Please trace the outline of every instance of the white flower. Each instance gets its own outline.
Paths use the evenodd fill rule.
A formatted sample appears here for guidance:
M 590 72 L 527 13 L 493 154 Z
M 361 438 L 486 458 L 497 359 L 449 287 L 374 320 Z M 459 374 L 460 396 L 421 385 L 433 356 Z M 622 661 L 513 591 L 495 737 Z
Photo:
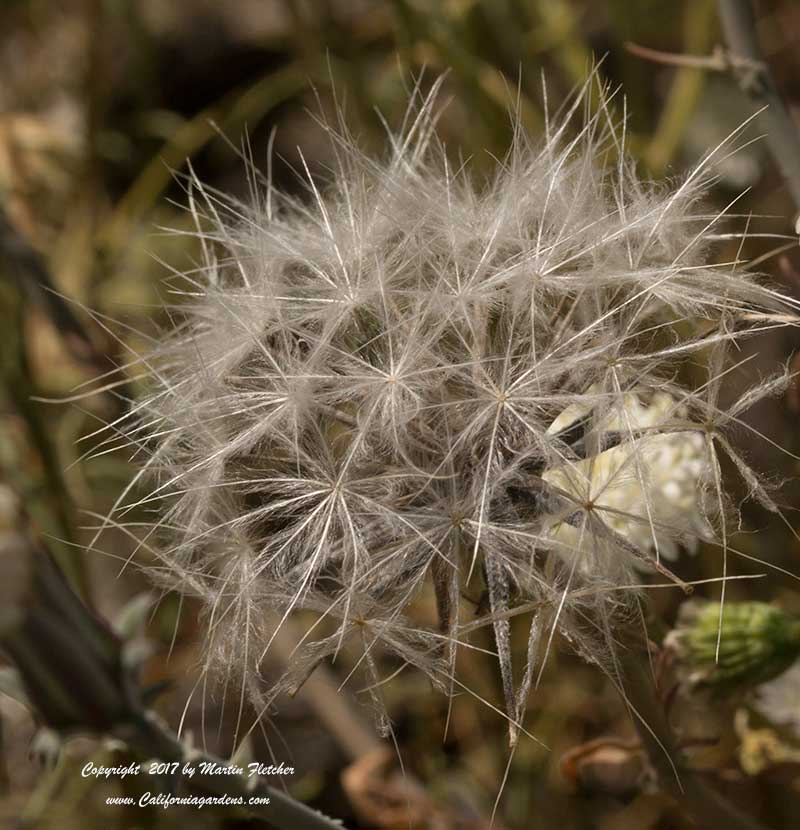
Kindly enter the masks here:
M 698 431 L 647 432 L 685 414 L 670 395 L 660 392 L 654 393 L 649 404 L 643 403 L 638 393 L 629 392 L 621 396 L 621 406 L 613 406 L 600 414 L 594 432 L 600 438 L 614 431 L 624 437 L 617 445 L 582 460 L 568 462 L 545 471 L 542 477 L 583 504 L 588 503 L 605 524 L 641 549 L 650 550 L 668 559 L 677 559 L 680 543 L 694 553 L 698 539 L 713 539 L 713 530 L 708 519 L 709 503 L 708 494 L 714 478 L 704 435 Z M 553 538 L 572 552 L 593 543 L 593 537 L 565 520 L 552 527 Z M 580 411 L 576 408 L 557 417 L 547 432 L 552 434 L 562 431 L 597 408 L 587 401 Z M 598 395 L 596 387 L 588 391 L 590 396 Z

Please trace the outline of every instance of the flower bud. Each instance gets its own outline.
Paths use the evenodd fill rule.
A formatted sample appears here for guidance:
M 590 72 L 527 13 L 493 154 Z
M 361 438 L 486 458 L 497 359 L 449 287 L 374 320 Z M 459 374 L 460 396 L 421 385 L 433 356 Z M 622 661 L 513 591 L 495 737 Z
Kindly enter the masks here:
M 721 691 L 764 683 L 785 671 L 800 654 L 800 620 L 769 604 L 760 602 L 727 602 L 720 617 L 720 603 L 691 600 L 683 605 L 677 627 L 667 637 L 665 645 L 675 651 L 686 672 L 690 684 L 712 687 Z

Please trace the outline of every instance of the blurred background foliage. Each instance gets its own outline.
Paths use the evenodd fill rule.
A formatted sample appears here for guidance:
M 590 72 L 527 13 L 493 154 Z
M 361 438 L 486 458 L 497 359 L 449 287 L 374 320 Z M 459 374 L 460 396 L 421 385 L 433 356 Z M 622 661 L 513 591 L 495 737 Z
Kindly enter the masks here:
M 625 47 L 628 42 L 670 52 L 705 55 L 719 42 L 715 3 L 707 0 L 212 0 L 3 0 L 0 17 L 0 476 L 16 488 L 75 588 L 109 620 L 148 586 L 134 565 L 122 567 L 138 546 L 134 538 L 108 528 L 90 556 L 81 548 L 133 474 L 131 458 L 95 430 L 122 414 L 140 381 L 134 362 L 168 319 L 162 307 L 163 279 L 174 269 L 192 268 L 197 256 L 180 177 L 189 162 L 207 186 L 245 196 L 249 185 L 242 153 L 265 171 L 269 138 L 275 130 L 273 176 L 279 188 L 301 192 L 300 147 L 312 173 L 324 177 L 331 152 L 315 114 L 343 105 L 353 133 L 376 154 L 385 145 L 383 121 L 399 124 L 414 80 L 424 72 L 423 86 L 448 69 L 439 135 L 456 158 L 468 158 L 478 177 L 502 157 L 513 127 L 507 111 L 517 102 L 526 129 L 541 133 L 545 108 L 557 109 L 601 57 L 601 74 L 618 93 L 613 106 L 627 118 L 628 144 L 643 174 L 665 180 L 678 177 L 755 109 L 729 76 L 646 61 Z M 447 703 L 416 676 L 402 675 L 386 689 L 408 778 L 372 737 L 357 697 L 336 692 L 345 671 L 339 666 L 320 674 L 252 737 L 249 753 L 293 763 L 299 772 L 286 782 L 293 794 L 345 819 L 348 827 L 486 828 L 506 767 L 505 724 L 495 712 L 470 700 L 457 702 L 443 741 Z M 626 711 L 601 675 L 565 653 L 554 655 L 529 706 L 527 726 L 550 750 L 522 741 L 510 769 L 495 827 L 659 828 L 688 826 L 673 803 L 647 786 L 648 770 Z M 800 678 L 790 676 L 757 707 L 734 696 L 712 705 L 702 698 L 679 701 L 673 713 L 695 765 L 774 828 L 795 826 L 800 783 Z M 137 793 L 135 780 L 99 782 L 79 777 L 80 765 L 125 760 L 119 747 L 83 738 L 69 743 L 54 770 L 45 769 L 27 756 L 35 724 L 23 709 L 4 697 L 0 701 L 0 819 L 12 828 L 227 828 L 252 826 L 231 812 L 104 808 L 104 795 Z M 148 680 L 169 682 L 157 706 L 166 719 L 223 753 L 230 752 L 235 708 L 219 689 L 197 688 L 199 634 L 195 615 L 167 596 L 148 621 Z M 737 209 L 755 232 L 780 235 L 792 231 L 795 208 L 762 142 L 754 142 L 726 160 L 709 200 L 720 208 L 748 188 Z M 742 435 L 752 461 L 779 481 L 798 475 L 797 452 L 800 389 L 755 407 L 748 417 L 773 443 Z M 795 114 L 800 103 L 800 6 L 793 0 L 766 0 L 758 4 L 758 34 L 779 88 Z M 779 518 L 747 508 L 737 547 L 790 572 L 800 572 L 800 544 Z M 795 245 L 764 236 L 747 242 L 743 253 L 784 290 L 800 297 L 800 260 Z M 789 331 L 750 341 L 744 372 L 764 376 L 795 356 L 799 337 Z M 791 577 L 771 572 L 768 578 L 731 584 L 727 598 L 768 600 L 800 612 L 800 591 Z M 673 623 L 682 597 L 672 590 L 651 592 L 651 636 L 658 641 Z M 465 683 L 488 700 L 501 700 L 492 663 L 476 659 L 462 662 Z M 680 566 L 685 579 L 716 578 L 721 566 L 719 551 L 705 550 Z M 791 522 L 800 499 L 791 482 L 782 495 Z M 732 564 L 738 573 L 764 573 L 764 566 L 740 560 Z M 737 254 L 734 240 L 714 254 L 729 261 Z M 150 517 L 143 506 L 134 518 L 145 527 Z

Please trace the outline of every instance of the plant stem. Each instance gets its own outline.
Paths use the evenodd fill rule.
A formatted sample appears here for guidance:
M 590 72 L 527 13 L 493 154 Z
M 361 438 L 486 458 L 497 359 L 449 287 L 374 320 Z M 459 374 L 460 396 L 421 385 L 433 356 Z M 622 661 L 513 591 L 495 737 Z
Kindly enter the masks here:
M 192 780 L 182 779 L 186 785 L 212 796 L 229 796 L 233 798 L 243 797 L 245 805 L 251 797 L 269 798 L 269 804 L 245 806 L 247 812 L 279 830 L 344 830 L 342 824 L 295 800 L 282 791 L 270 786 L 260 777 L 247 778 L 246 774 L 239 775 L 230 773 L 231 765 L 225 761 L 210 754 L 197 752 L 187 748 L 177 737 L 149 713 L 134 724 L 115 731 L 115 735 L 123 740 L 138 755 L 144 758 L 156 758 L 168 762 L 188 763 L 196 768 L 205 762 L 220 772 L 198 775 Z
M 138 757 L 197 765 L 208 761 L 216 772 L 186 778 L 177 773 L 176 780 L 190 788 L 215 796 L 242 797 L 244 810 L 279 830 L 342 830 L 341 824 L 292 799 L 289 795 L 268 785 L 263 778 L 231 771 L 234 767 L 224 760 L 190 749 L 142 704 L 134 667 L 127 663 L 122 643 L 101 619 L 90 612 L 74 593 L 44 546 L 28 526 L 18 499 L 11 489 L 0 484 L 0 646 L 11 658 L 21 678 L 28 700 L 47 725 L 63 736 L 82 733 L 111 735 L 125 742 Z M 247 800 L 254 795 L 269 799 L 269 803 L 249 805 Z
M 774 158 L 785 179 L 796 208 L 800 213 L 800 135 L 779 93 L 766 63 L 757 38 L 755 17 L 751 0 L 718 0 L 718 10 L 727 47 L 731 55 L 730 69 L 743 91 L 759 104 L 766 107 L 760 117 L 765 127 L 767 143 Z
M 703 827 L 730 830 L 767 830 L 759 821 L 743 812 L 701 779 L 696 772 L 686 765 L 677 747 L 665 713 L 657 697 L 653 680 L 646 668 L 647 660 L 630 648 L 620 659 L 621 692 L 633 718 L 643 746 L 662 786 L 672 794 Z

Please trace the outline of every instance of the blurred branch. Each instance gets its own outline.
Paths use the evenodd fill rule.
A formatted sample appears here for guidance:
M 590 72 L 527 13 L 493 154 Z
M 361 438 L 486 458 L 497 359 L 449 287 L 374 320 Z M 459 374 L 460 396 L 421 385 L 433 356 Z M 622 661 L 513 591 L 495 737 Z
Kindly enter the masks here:
M 0 353 L 0 390 L 4 391 L 10 404 L 24 422 L 31 445 L 41 464 L 44 483 L 50 497 L 50 506 L 57 521 L 59 534 L 70 545 L 59 558 L 73 586 L 84 597 L 88 596 L 88 583 L 82 555 L 72 544 L 75 540 L 72 518 L 72 503 L 58 454 L 46 422 L 33 398 L 36 392 L 32 379 L 25 336 L 26 302 L 32 294 L 37 297 L 42 286 L 37 280 L 45 280 L 45 287 L 50 285 L 48 274 L 37 252 L 14 229 L 0 208 L 0 328 L 3 332 L 4 345 Z M 63 326 L 74 333 L 72 338 L 66 338 L 68 343 L 92 344 L 64 301 L 54 292 L 41 292 L 54 301 L 46 307 L 59 316 L 52 321 L 63 334 Z M 92 362 L 99 361 L 99 357 L 91 351 Z M 12 279 L 1 279 L 7 273 Z
M 269 799 L 269 804 L 242 807 L 248 812 L 279 830 L 342 830 L 341 825 L 267 785 L 263 779 L 234 773 L 226 761 L 185 746 L 153 713 L 145 708 L 137 680 L 136 666 L 127 658 L 121 641 L 101 619 L 90 612 L 69 587 L 44 546 L 28 526 L 18 499 L 9 488 L 0 484 L 0 645 L 12 660 L 21 677 L 27 697 L 47 725 L 63 736 L 78 732 L 110 735 L 122 741 L 139 757 L 178 763 L 177 781 L 213 796 L 241 797 L 245 806 L 253 796 Z M 181 776 L 180 768 L 187 762 L 195 766 L 209 761 L 216 771 L 189 780 Z
M 718 8 L 724 36 L 730 54 L 738 59 L 731 63 L 731 71 L 743 92 L 747 93 L 757 104 L 767 107 L 760 117 L 766 128 L 768 145 L 775 160 L 785 179 L 797 210 L 800 214 L 800 135 L 782 99 L 763 56 L 757 37 L 755 17 L 751 0 L 718 0 Z M 751 63 L 750 67 L 743 65 L 742 60 Z
M 689 70 L 703 70 L 729 73 L 736 81 L 742 91 L 763 109 L 759 117 L 765 128 L 766 138 L 771 153 L 785 180 L 798 214 L 800 213 L 800 133 L 781 97 L 762 52 L 757 38 L 756 23 L 751 0 L 716 0 L 724 37 L 727 48 L 717 47 L 710 56 L 685 55 L 663 52 L 631 43 L 626 44 L 626 48 L 635 55 L 654 62 L 676 66 Z M 800 215 L 795 220 L 795 230 L 800 234 Z
M 78 359 L 90 363 L 103 371 L 107 368 L 95 348 L 91 339 L 65 299 L 57 291 L 43 258 L 12 224 L 0 205 L 0 262 L 21 293 L 41 303 L 56 329 L 65 341 L 72 354 Z
M 709 56 L 667 52 L 650 48 L 629 41 L 624 44 L 627 51 L 636 56 L 654 63 L 684 68 L 720 72 L 729 72 L 735 67 L 748 71 L 760 70 L 764 64 L 755 62 L 729 54 L 720 45 L 714 48 Z
M 686 765 L 675 740 L 662 705 L 657 696 L 654 681 L 647 669 L 648 659 L 632 647 L 626 650 L 620 660 L 619 668 L 621 685 L 619 689 L 629 709 L 643 746 L 663 788 L 672 794 L 701 827 L 735 830 L 767 830 L 759 821 L 743 812 L 700 778 L 697 773 Z

